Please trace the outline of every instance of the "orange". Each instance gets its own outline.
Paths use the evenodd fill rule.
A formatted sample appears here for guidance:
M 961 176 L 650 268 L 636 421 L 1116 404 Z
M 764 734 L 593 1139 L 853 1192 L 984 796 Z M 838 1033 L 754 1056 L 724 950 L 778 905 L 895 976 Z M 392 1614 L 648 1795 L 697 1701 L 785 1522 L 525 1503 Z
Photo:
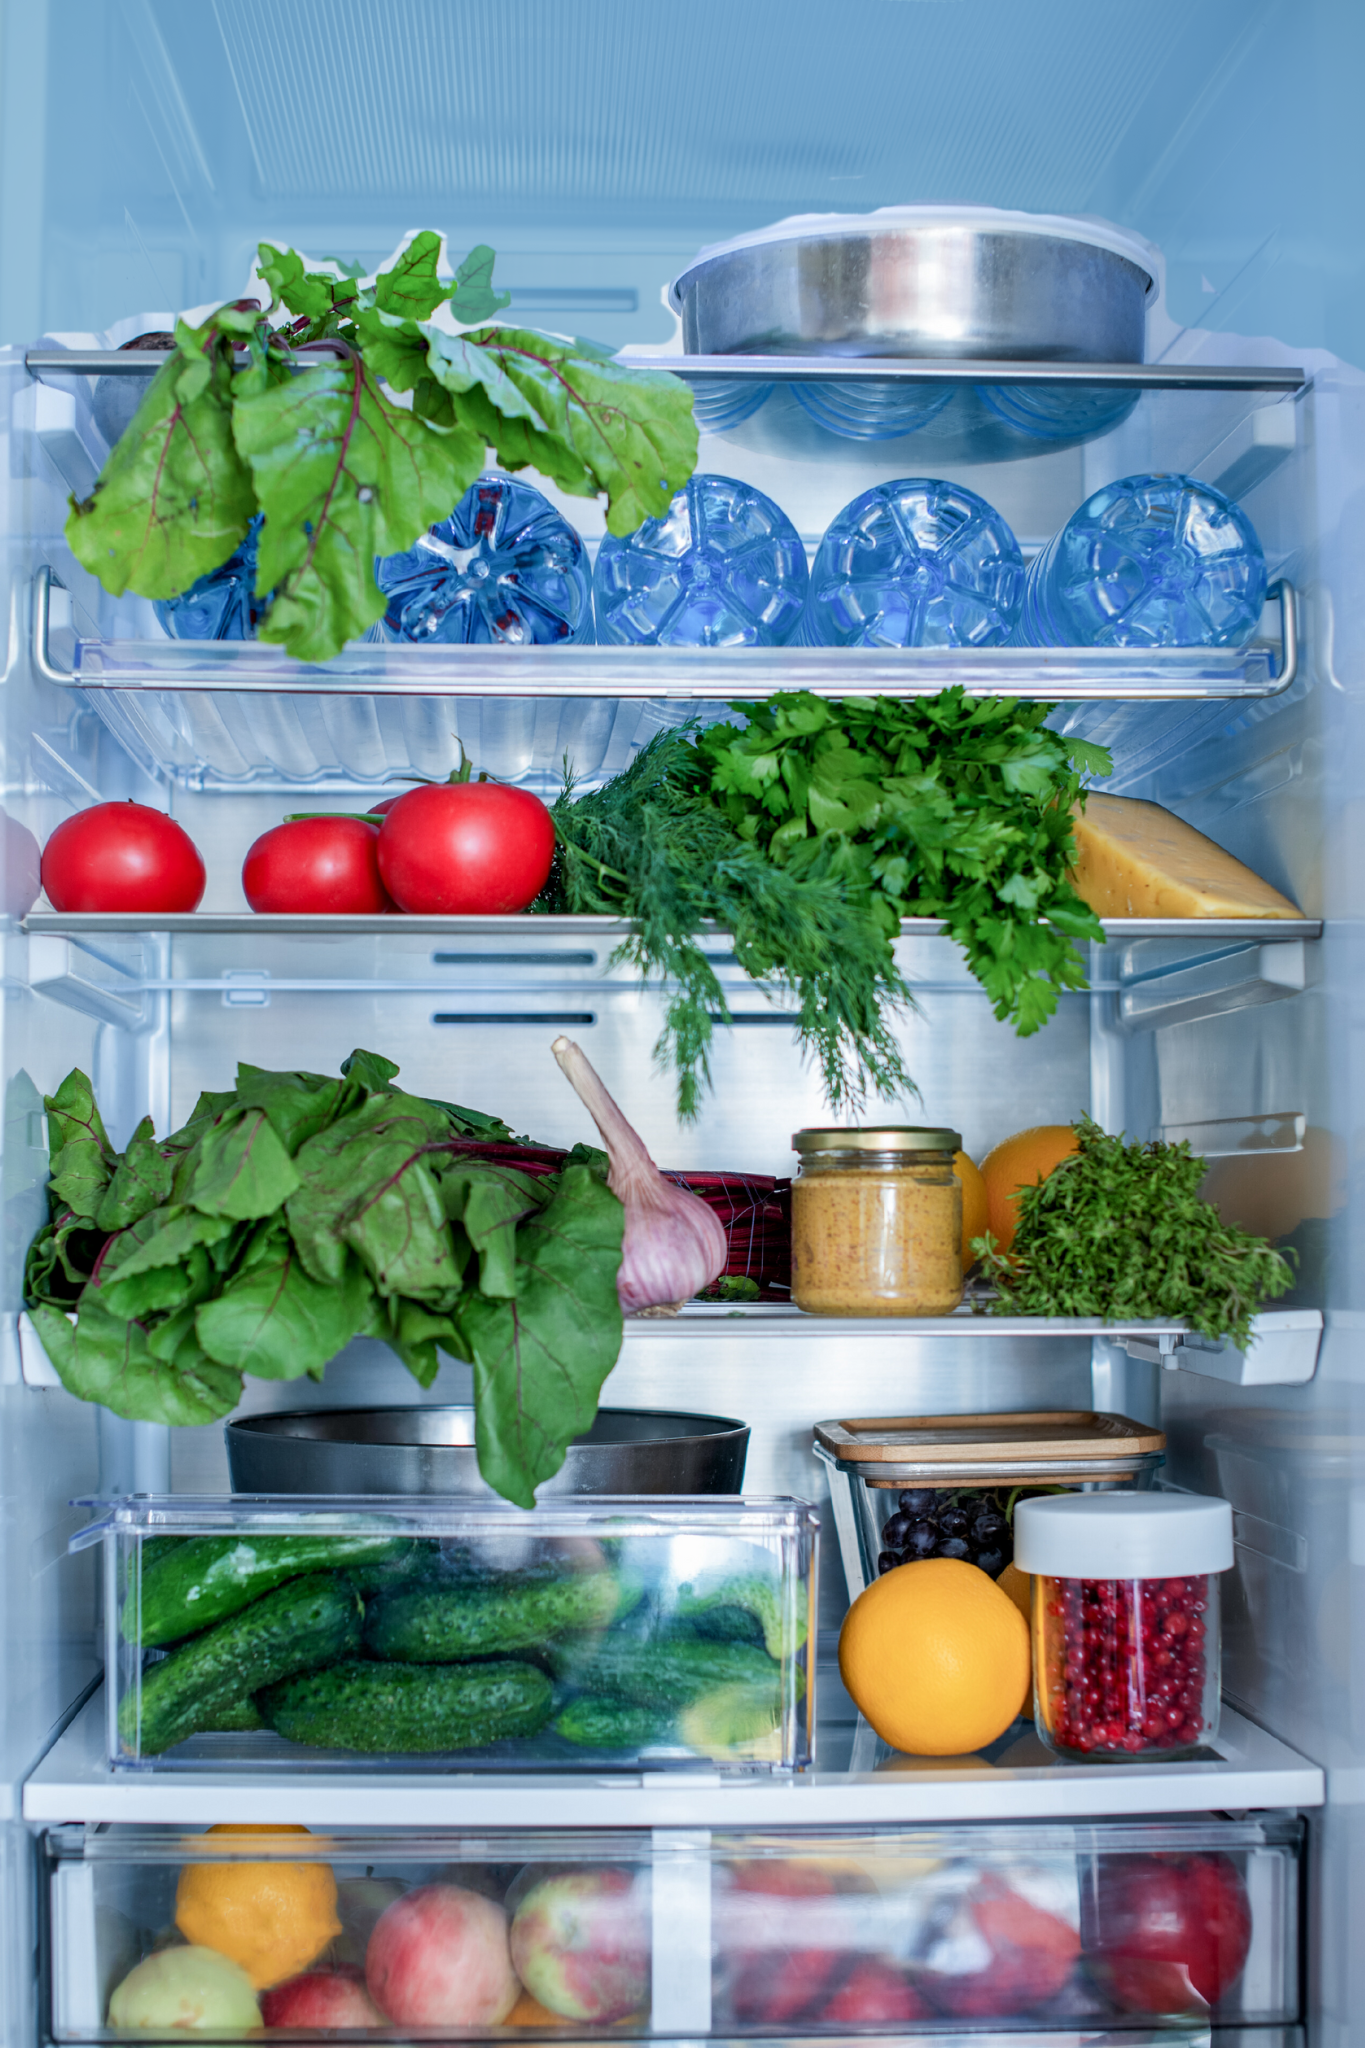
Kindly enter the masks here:
M 988 1209 L 988 1226 L 997 1243 L 997 1250 L 1008 1251 L 1013 1241 L 1016 1224 L 1016 1197 L 1019 1189 L 1045 1179 L 1060 1162 L 1078 1150 L 1078 1140 L 1072 1127 L 1061 1125 L 1039 1125 L 1021 1131 L 995 1145 L 982 1162 L 980 1171 L 985 1183 Z
M 1015 1603 L 980 1568 L 957 1559 L 933 1558 L 896 1567 L 868 1586 L 847 1611 L 839 1641 L 841 1679 L 857 1707 L 879 1736 L 896 1750 L 922 1755 L 955 1756 L 984 1747 L 1001 1735 L 1023 1710 L 1031 1682 L 1029 1631 Z
M 965 1153 L 959 1151 L 954 1154 L 954 1171 L 962 1186 L 962 1266 L 965 1274 L 975 1262 L 975 1255 L 971 1249 L 972 1239 L 983 1234 L 988 1226 L 988 1205 L 986 1185 L 981 1172 Z
M 228 1957 L 245 1970 L 257 1990 L 268 1988 L 306 1969 L 342 1930 L 336 1911 L 337 1888 L 331 1868 L 325 1864 L 263 1861 L 189 1863 L 183 1867 L 178 1880 L 175 1921 L 186 1940 Z M 307 1828 L 226 1824 L 208 1829 L 208 1834 L 308 1834 Z
M 1032 1577 L 1022 1572 L 1012 1562 L 1004 1568 L 995 1581 L 996 1585 L 1012 1599 L 1027 1623 L 1031 1626 L 1031 1597 Z

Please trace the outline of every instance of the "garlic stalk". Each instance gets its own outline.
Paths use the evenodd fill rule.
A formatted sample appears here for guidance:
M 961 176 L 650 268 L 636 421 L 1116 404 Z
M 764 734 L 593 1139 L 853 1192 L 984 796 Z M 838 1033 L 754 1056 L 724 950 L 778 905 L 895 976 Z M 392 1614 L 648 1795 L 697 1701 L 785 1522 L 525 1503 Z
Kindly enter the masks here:
M 610 1159 L 609 1186 L 625 1207 L 622 1259 L 616 1283 L 623 1313 L 676 1313 L 686 1300 L 719 1278 L 729 1258 L 726 1232 L 717 1215 L 698 1197 L 664 1177 L 578 1045 L 561 1036 L 552 1043 L 553 1055 L 596 1123 Z

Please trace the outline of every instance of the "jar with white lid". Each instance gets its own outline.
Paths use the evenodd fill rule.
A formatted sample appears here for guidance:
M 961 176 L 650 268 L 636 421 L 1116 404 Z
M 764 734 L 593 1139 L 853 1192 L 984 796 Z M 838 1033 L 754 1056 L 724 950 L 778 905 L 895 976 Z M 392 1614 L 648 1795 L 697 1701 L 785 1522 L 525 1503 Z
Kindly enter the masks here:
M 1232 1511 L 1226 1500 L 1185 1494 L 1118 1492 L 1022 1499 L 1014 1512 L 1015 1564 L 1031 1577 L 1036 1727 L 1041 1739 L 1056 1753 L 1107 1761 L 1187 1755 L 1211 1741 L 1217 1729 L 1220 1694 L 1218 1575 L 1233 1565 Z

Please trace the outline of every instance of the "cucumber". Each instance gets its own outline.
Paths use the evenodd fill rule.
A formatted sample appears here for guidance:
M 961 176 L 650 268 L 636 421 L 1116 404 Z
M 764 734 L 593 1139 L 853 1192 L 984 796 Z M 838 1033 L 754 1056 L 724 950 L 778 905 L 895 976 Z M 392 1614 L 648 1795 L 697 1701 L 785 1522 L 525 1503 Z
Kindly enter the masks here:
M 268 1726 L 251 1695 L 216 1709 L 210 1724 L 195 1732 L 238 1732 L 263 1730 Z
M 271 1726 L 284 1738 L 313 1748 L 401 1754 L 478 1748 L 500 1739 L 535 1734 L 548 1720 L 554 1703 L 551 1682 L 540 1668 L 515 1661 L 422 1666 L 366 1661 L 344 1662 L 273 1685 L 263 1692 L 258 1703 Z
M 302 1578 L 267 1594 L 247 1609 L 185 1643 L 142 1671 L 140 1691 L 129 1691 L 119 1703 L 119 1737 L 126 1752 L 146 1756 L 158 1754 L 196 1732 L 218 1727 L 220 1714 L 240 1711 L 243 1700 L 260 1688 L 299 1671 L 331 1663 L 359 1653 L 362 1609 L 359 1598 L 341 1577 L 319 1574 Z
M 760 1640 L 774 1659 L 793 1654 L 805 1643 L 807 1631 L 805 1613 L 787 1613 L 782 1587 L 776 1579 L 755 1573 L 725 1577 L 713 1576 L 711 1580 L 679 1587 L 676 1615 L 698 1634 L 724 1640 Z
M 617 1615 L 622 1599 L 621 1583 L 613 1572 L 599 1571 L 561 1573 L 551 1576 L 500 1574 L 483 1580 L 459 1579 L 447 1584 L 406 1587 L 366 1605 L 365 1644 L 374 1657 L 408 1663 L 447 1664 L 541 1647 L 566 1633 L 604 1626 Z
M 755 1646 L 741 1642 L 720 1642 L 681 1636 L 646 1639 L 610 1635 L 597 1644 L 590 1655 L 557 1670 L 577 1688 L 596 1694 L 614 1695 L 640 1706 L 675 1714 L 710 1693 L 735 1686 L 751 1687 L 756 1697 L 780 1703 L 781 1667 Z
M 552 1722 L 553 1730 L 566 1740 L 582 1747 L 612 1753 L 634 1751 L 665 1739 L 671 1730 L 671 1718 L 660 1710 L 636 1705 L 619 1697 L 608 1695 L 585 1695 L 569 1703 Z
M 176 1539 L 172 1549 L 162 1547 L 166 1539 L 152 1539 L 159 1547 L 150 1559 L 144 1554 L 140 1594 L 131 1588 L 120 1625 L 126 1640 L 149 1647 L 165 1645 L 212 1626 L 288 1580 L 313 1572 L 355 1564 L 374 1564 L 400 1558 L 413 1548 L 412 1538 L 338 1532 L 269 1537 L 209 1536 Z

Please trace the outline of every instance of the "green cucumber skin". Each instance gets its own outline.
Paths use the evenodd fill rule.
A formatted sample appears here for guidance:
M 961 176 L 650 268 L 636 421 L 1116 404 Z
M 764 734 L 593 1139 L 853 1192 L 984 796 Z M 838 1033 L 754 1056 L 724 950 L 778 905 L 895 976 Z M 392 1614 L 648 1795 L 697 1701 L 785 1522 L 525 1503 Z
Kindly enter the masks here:
M 599 1643 L 590 1655 L 560 1672 L 572 1685 L 589 1693 L 613 1695 L 639 1706 L 673 1714 L 722 1687 L 749 1686 L 780 1701 L 781 1669 L 762 1649 L 745 1643 L 679 1637 L 648 1640 L 609 1636 Z
M 659 1709 L 639 1706 L 624 1699 L 605 1694 L 588 1694 L 571 1701 L 556 1717 L 552 1725 L 554 1732 L 577 1746 L 613 1754 L 641 1749 L 666 1738 L 672 1732 L 672 1717 Z
M 333 1568 L 376 1564 L 404 1556 L 412 1547 L 412 1538 L 335 1533 L 270 1537 L 209 1536 L 180 1538 L 173 1550 L 159 1550 L 143 1568 L 140 1595 L 133 1589 L 125 1604 L 120 1628 L 126 1640 L 147 1647 L 159 1647 L 211 1627 L 290 1579 Z
M 217 1727 L 220 1714 L 239 1711 L 245 1696 L 301 1670 L 334 1663 L 359 1653 L 363 1604 L 341 1577 L 319 1574 L 298 1579 L 265 1595 L 252 1606 L 195 1637 L 143 1671 L 140 1690 L 129 1691 L 119 1704 L 119 1733 L 125 1753 L 143 1756 L 157 1755 L 196 1732 Z
M 444 1664 L 538 1648 L 566 1633 L 605 1626 L 618 1614 L 623 1590 L 614 1572 L 600 1571 L 565 1574 L 551 1579 L 508 1576 L 483 1581 L 461 1580 L 448 1585 L 406 1587 L 367 1604 L 365 1635 L 367 1649 L 377 1658 L 412 1664 Z
M 465 1665 L 420 1665 L 366 1661 L 344 1662 L 279 1683 L 262 1692 L 259 1704 L 269 1724 L 285 1739 L 313 1748 L 396 1754 L 473 1749 L 501 1739 L 535 1734 L 548 1720 L 553 1708 L 553 1687 L 540 1668 L 513 1661 Z

